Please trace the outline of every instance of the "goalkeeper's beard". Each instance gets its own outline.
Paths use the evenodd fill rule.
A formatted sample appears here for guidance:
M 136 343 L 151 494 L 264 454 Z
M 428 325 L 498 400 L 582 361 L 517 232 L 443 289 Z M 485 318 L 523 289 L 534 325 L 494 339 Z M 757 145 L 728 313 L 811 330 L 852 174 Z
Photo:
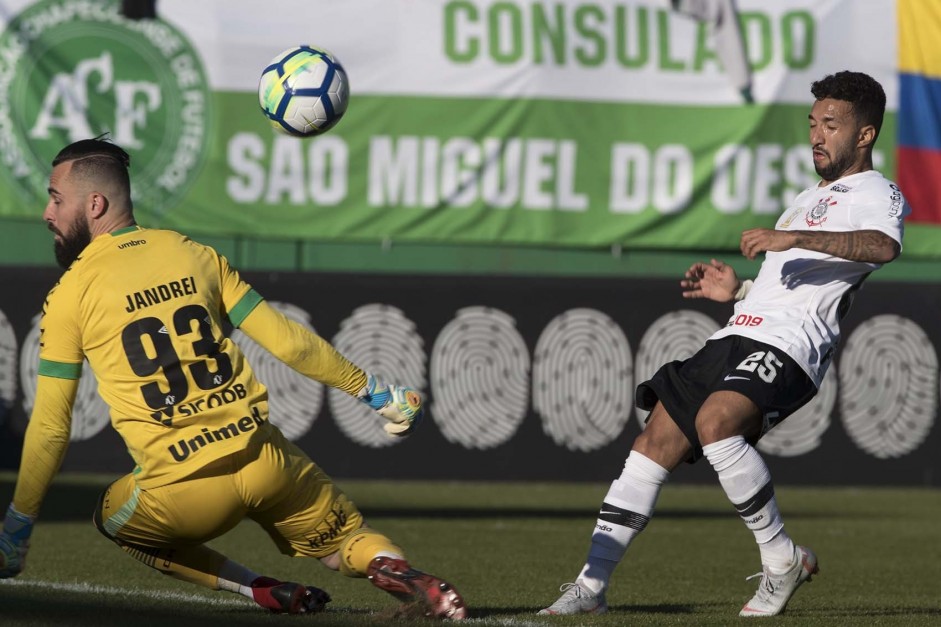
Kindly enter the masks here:
M 67 233 L 61 233 L 59 239 L 54 241 L 54 249 L 56 261 L 61 268 L 67 269 L 79 256 L 91 241 L 91 235 L 88 222 L 86 216 L 80 216 L 72 226 Z

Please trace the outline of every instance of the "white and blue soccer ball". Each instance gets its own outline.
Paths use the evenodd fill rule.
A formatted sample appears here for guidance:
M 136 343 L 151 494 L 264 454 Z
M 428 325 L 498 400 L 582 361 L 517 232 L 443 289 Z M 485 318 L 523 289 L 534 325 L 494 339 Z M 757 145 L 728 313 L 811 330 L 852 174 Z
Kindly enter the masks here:
M 258 91 L 260 107 L 275 129 L 294 136 L 309 137 L 323 133 L 337 124 L 347 110 L 349 99 L 349 82 L 346 72 L 336 57 L 326 50 L 307 45 L 301 45 L 286 50 L 277 56 L 264 68 L 259 83 Z

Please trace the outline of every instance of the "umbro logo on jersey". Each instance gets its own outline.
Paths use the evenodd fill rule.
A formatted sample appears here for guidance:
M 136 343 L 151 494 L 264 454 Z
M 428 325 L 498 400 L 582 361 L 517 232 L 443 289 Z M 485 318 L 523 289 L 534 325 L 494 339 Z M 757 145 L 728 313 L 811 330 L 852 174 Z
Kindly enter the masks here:
M 731 375 L 727 375 L 724 377 L 724 381 L 737 380 L 750 380 L 750 378 L 748 377 Z

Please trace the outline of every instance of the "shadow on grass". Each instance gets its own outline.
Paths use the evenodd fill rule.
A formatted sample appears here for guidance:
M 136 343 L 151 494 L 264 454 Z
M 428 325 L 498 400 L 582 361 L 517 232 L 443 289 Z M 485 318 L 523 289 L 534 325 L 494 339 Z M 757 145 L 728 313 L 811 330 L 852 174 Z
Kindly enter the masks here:
M 508 507 L 504 506 L 460 507 L 411 506 L 395 507 L 383 506 L 371 507 L 366 503 L 361 506 L 364 514 L 371 519 L 378 518 L 465 519 L 518 518 L 550 518 L 579 520 L 594 518 L 597 510 L 550 507 Z M 43 503 L 41 518 L 42 522 L 58 522 L 91 521 L 92 513 L 99 496 L 109 483 L 103 480 L 100 484 L 91 485 L 68 483 L 53 483 Z M 728 511 L 666 508 L 658 509 L 655 515 L 657 519 L 727 519 L 735 516 L 730 504 Z M 11 501 L 15 484 L 9 479 L 0 479 L 0 508 Z M 837 513 L 803 513 L 790 511 L 785 513 L 788 519 L 833 518 Z M 355 503 L 356 499 L 355 492 L 352 496 Z
M 707 608 L 718 607 L 719 604 L 691 604 L 685 605 L 679 604 L 641 605 L 610 605 L 608 612 L 623 614 L 628 617 L 632 614 L 650 614 L 683 615 L 702 612 Z M 494 617 L 510 615 L 525 616 L 535 616 L 539 609 L 532 606 L 524 607 L 499 607 L 476 609 L 471 609 L 468 617 L 483 619 Z
M 161 606 L 152 603 L 142 606 L 134 604 L 131 600 L 116 600 L 112 597 L 104 598 L 92 593 L 85 594 L 42 591 L 6 586 L 0 588 L 0 603 L 3 609 L 3 625 L 60 625 L 74 627 L 105 627 L 131 625 L 138 627 L 206 627 L 212 625 L 227 625 L 238 627 L 259 624 L 259 618 L 265 619 L 266 615 L 251 607 L 245 609 L 229 608 L 206 608 L 199 612 L 182 611 L 178 603 L 168 602 Z
M 830 617 L 835 618 L 856 618 L 908 616 L 913 618 L 920 617 L 941 617 L 941 608 L 933 607 L 901 606 L 903 607 L 849 608 L 839 608 L 788 610 L 787 617 L 803 617 L 819 619 Z

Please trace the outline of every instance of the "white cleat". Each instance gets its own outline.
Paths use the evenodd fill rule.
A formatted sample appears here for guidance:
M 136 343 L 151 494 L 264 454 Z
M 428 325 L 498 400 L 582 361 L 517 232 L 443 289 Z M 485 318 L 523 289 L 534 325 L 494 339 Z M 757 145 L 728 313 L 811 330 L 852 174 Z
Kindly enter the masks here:
M 739 615 L 743 617 L 757 617 L 774 616 L 783 612 L 788 602 L 800 585 L 806 581 L 811 581 L 811 577 L 819 572 L 817 557 L 810 549 L 797 545 L 794 565 L 784 574 L 777 575 L 769 573 L 766 568 L 762 572 L 747 578 L 761 576 L 761 581 L 754 597 L 745 604 Z
M 557 601 L 547 608 L 541 610 L 536 614 L 543 615 L 603 614 L 607 611 L 608 607 L 603 593 L 594 594 L 585 586 L 577 582 L 575 583 L 565 583 L 559 589 L 563 593 Z

